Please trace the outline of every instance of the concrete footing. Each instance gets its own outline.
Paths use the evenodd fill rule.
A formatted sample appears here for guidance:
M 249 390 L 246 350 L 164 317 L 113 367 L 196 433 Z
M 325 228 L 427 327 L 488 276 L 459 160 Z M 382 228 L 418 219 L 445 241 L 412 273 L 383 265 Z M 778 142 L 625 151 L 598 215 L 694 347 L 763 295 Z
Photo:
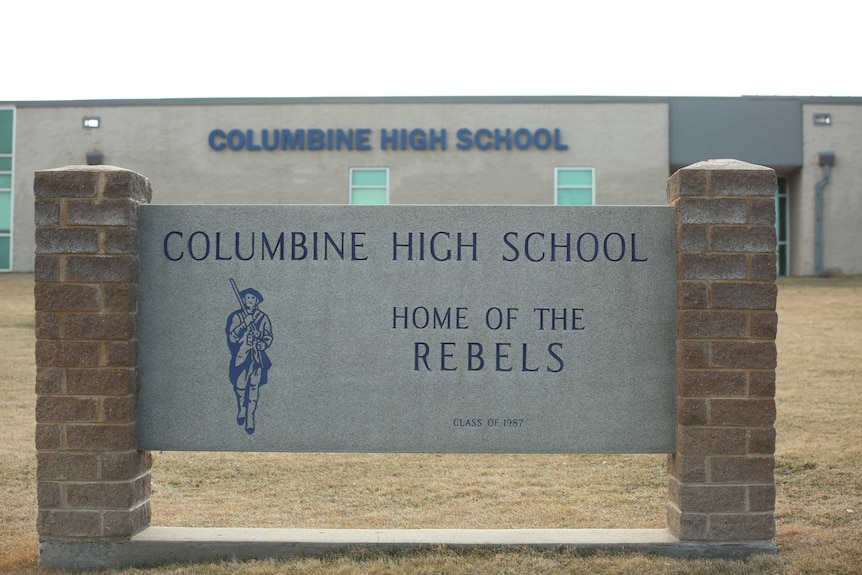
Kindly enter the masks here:
M 40 544 L 40 567 L 83 570 L 176 562 L 198 562 L 222 559 L 283 558 L 313 556 L 359 548 L 390 551 L 445 547 L 462 550 L 513 548 L 556 549 L 569 548 L 587 553 L 605 550 L 654 554 L 683 558 L 715 558 L 738 559 L 757 554 L 774 554 L 777 548 L 772 541 L 716 542 L 681 542 L 666 529 L 382 529 L 267 529 L 150 527 L 127 540 L 117 541 L 45 541 Z

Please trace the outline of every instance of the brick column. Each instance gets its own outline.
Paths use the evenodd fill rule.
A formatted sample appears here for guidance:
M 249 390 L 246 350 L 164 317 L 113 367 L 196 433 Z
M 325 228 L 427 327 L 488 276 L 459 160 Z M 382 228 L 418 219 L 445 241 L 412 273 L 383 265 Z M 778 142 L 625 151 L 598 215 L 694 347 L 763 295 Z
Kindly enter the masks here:
M 714 543 L 771 541 L 775 534 L 774 511 L 775 384 L 777 315 L 776 305 L 775 206 L 776 177 L 773 170 L 732 160 L 713 160 L 692 165 L 676 172 L 668 181 L 668 201 L 676 207 L 677 271 L 677 365 L 678 411 L 677 453 L 668 456 L 670 478 L 668 519 L 670 531 L 681 540 Z
M 38 493 L 38 533 L 42 542 L 124 539 L 150 525 L 150 454 L 136 450 L 136 403 L 138 390 L 136 321 L 138 264 L 137 249 L 137 207 L 151 199 L 150 181 L 136 173 L 106 166 L 75 166 L 35 173 L 36 257 L 35 261 L 36 355 L 37 376 L 36 433 Z

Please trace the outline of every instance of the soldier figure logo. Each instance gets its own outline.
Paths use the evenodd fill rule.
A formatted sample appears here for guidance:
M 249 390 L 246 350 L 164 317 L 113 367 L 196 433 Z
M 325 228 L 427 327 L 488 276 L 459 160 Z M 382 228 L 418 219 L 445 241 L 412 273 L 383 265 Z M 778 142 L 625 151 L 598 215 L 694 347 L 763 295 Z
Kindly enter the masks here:
M 272 328 L 269 316 L 258 308 L 264 298 L 256 289 L 249 288 L 240 292 L 232 277 L 230 283 L 239 304 L 239 309 L 230 314 L 227 320 L 226 328 L 227 344 L 231 354 L 229 377 L 235 393 L 237 405 L 237 424 L 245 429 L 246 433 L 253 434 L 255 430 L 255 413 L 258 405 L 260 388 L 267 383 L 269 370 L 272 364 L 266 352 L 273 340 Z

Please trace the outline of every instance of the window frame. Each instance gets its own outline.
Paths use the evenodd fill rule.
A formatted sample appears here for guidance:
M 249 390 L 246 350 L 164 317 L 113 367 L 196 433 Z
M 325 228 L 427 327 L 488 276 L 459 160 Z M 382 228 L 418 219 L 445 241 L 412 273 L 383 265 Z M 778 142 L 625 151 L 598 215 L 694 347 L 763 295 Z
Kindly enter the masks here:
M 596 189 L 595 168 L 582 166 L 565 166 L 554 168 L 554 205 L 558 206 L 563 205 L 585 205 L 594 206 L 596 197 Z M 559 204 L 559 197 L 561 189 L 575 189 L 579 190 L 590 189 L 590 204 Z M 582 185 L 561 185 L 559 181 L 561 172 L 565 172 L 570 171 L 589 172 L 591 183 L 589 187 Z
M 8 267 L 0 267 L 0 273 L 7 272 L 11 272 L 13 268 L 13 262 L 14 212 L 15 164 L 14 160 L 16 143 L 15 138 L 16 110 L 15 106 L 0 106 L 0 112 L 7 111 L 11 111 L 11 145 L 9 153 L 0 152 L 0 158 L 9 158 L 9 170 L 0 170 L 0 174 L 9 176 L 9 188 L 0 188 L 0 194 L 8 194 L 9 200 L 9 231 L 0 231 L 0 238 L 8 238 Z
M 791 249 L 790 234 L 790 215 L 791 211 L 789 183 L 786 177 L 778 176 L 777 181 L 775 200 L 776 217 L 775 221 L 776 239 L 776 276 L 785 276 L 790 275 L 790 253 Z
M 350 167 L 348 175 L 348 203 L 351 205 L 389 205 L 390 197 L 390 169 L 387 167 Z M 360 172 L 385 172 L 385 201 L 381 204 L 356 204 L 354 201 L 354 191 L 365 189 L 379 189 L 381 185 L 354 185 L 353 180 L 354 174 Z

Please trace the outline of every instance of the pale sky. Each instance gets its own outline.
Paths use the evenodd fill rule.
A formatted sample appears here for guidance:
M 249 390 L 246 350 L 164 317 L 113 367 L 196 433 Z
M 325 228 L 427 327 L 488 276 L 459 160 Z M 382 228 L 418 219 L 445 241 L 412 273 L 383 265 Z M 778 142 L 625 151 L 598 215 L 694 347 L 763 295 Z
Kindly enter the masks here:
M 717 2 L 589 0 L 508 2 L 477 0 L 392 1 L 388 0 L 219 1 L 12 0 L 1 9 L 0 37 L 7 53 L 0 74 L 0 101 L 95 99 L 233 97 L 459 96 L 738 96 L 743 95 L 862 96 L 858 21 L 851 3 L 723 0 Z

